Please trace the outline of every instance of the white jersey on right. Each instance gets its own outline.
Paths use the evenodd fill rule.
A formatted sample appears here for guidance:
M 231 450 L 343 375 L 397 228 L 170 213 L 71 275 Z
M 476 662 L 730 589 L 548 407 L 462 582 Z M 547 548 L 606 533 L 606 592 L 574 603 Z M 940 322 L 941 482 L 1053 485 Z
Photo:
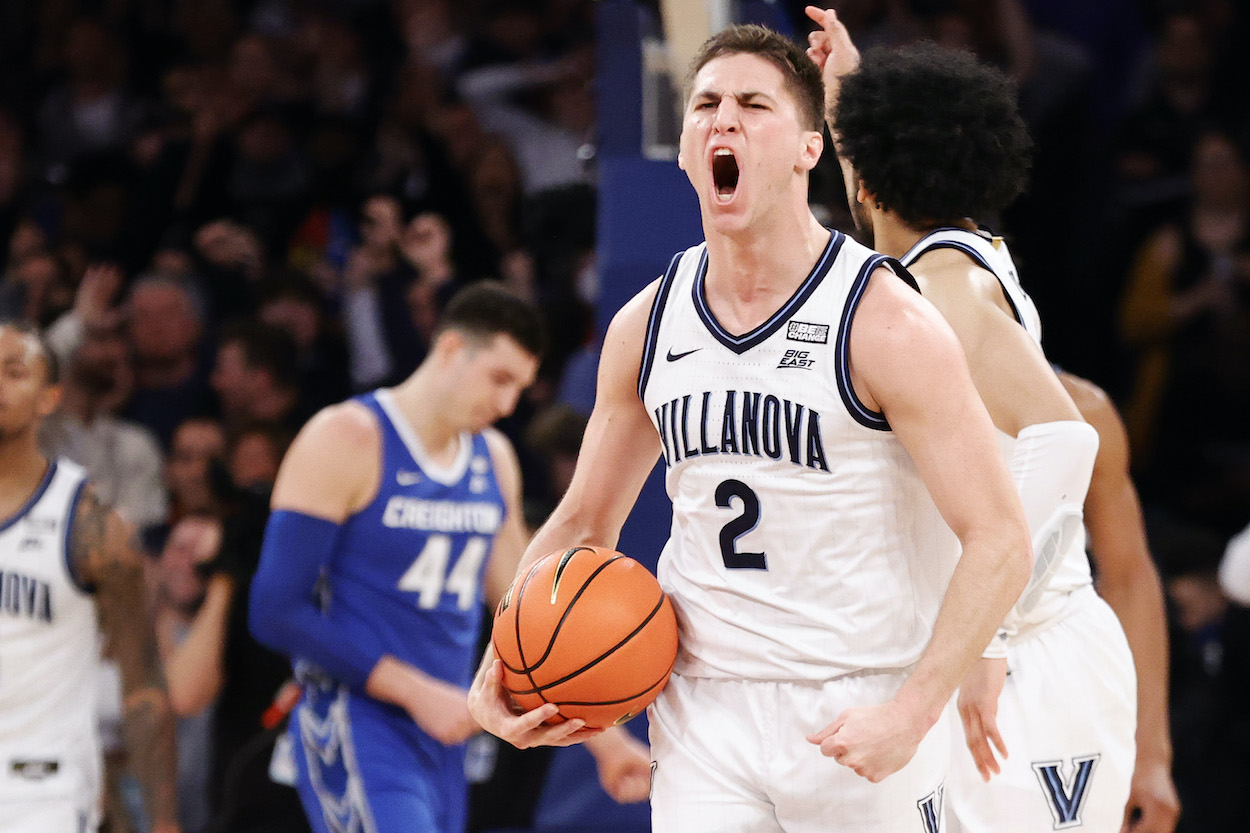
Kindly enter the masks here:
M 1041 344 L 1041 322 L 1035 304 L 1022 287 L 1012 258 L 1004 239 L 982 230 L 972 231 L 956 227 L 943 227 L 928 233 L 909 249 L 899 260 L 909 269 L 920 256 L 935 249 L 947 248 L 962 251 L 997 278 L 1014 313 L 1017 321 L 1022 324 L 1037 343 Z
M 928 643 L 957 551 L 912 461 L 882 415 L 863 406 L 850 384 L 849 339 L 855 311 L 871 275 L 887 259 L 834 230 L 825 251 L 794 295 L 767 321 L 747 334 L 730 334 L 716 319 L 706 300 L 707 246 L 700 245 L 676 256 L 657 290 L 647 331 L 638 391 L 661 439 L 673 516 L 670 538 L 659 561 L 659 580 L 674 602 L 682 632 L 676 672 L 685 676 L 783 681 L 824 681 L 861 670 L 902 670 L 917 662 Z
M 1072 436 L 1072 429 L 1056 422 L 1055 429 L 1044 432 L 1054 437 L 1047 446 L 1029 449 L 1028 459 L 1019 459 L 1017 439 L 1000 433 L 1000 446 L 1018 484 L 1022 474 L 1035 479 L 1039 471 L 1064 486 L 1060 491 L 1024 488 L 1021 493 L 1034 537 L 1035 557 L 1058 558 L 1058 563 L 1044 589 L 1034 594 L 1031 587 L 1025 594 L 1028 604 L 1018 607 L 1013 622 L 1022 631 L 1050 620 L 1064 611 L 1070 592 L 1093 583 L 1086 548 L 1086 537 L 1079 513 L 1089 482 L 1097 447 L 1096 433 L 1092 445 Z M 1040 347 L 1041 339 L 1041 321 L 1035 305 L 1022 287 L 1014 263 L 1003 239 L 984 232 L 950 227 L 934 230 L 922 238 L 900 259 L 905 266 L 910 266 L 924 254 L 935 249 L 947 248 L 961 251 L 996 277 L 1018 321 Z M 1068 505 L 1061 505 L 1056 496 L 1062 491 L 1069 495 Z M 1076 512 L 1076 523 L 1065 522 L 1062 513 Z M 1063 455 L 1065 459 L 1046 461 L 1047 453 Z M 1040 552 L 1047 546 L 1062 548 L 1057 552 Z M 1046 505 L 1036 505 L 1040 497 Z
M 15 515 L 0 522 L 0 805 L 8 801 L 73 800 L 86 815 L 93 812 L 99 785 L 99 750 L 94 693 L 98 635 L 95 603 L 70 574 L 67 549 L 74 514 L 86 478 L 82 469 L 69 461 L 51 461 L 45 478 L 29 501 Z

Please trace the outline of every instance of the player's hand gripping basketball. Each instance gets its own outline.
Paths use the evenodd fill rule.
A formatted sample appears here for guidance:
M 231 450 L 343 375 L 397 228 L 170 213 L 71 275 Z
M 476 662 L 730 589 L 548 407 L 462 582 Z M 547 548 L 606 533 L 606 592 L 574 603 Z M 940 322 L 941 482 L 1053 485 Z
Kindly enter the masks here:
M 555 725 L 545 725 L 544 722 L 558 714 L 558 706 L 548 703 L 527 712 L 516 713 L 514 702 L 502 684 L 502 662 L 496 658 L 492 647 L 488 646 L 486 654 L 470 689 L 468 704 L 470 712 L 481 728 L 519 748 L 538 746 L 567 746 L 579 743 L 602 732 L 598 729 L 586 729 L 582 720 L 574 719 Z
M 820 731 L 807 737 L 809 742 L 819 746 L 822 754 L 832 758 L 873 783 L 877 783 L 905 766 L 912 758 L 932 723 L 913 713 L 894 699 L 881 704 L 865 707 L 850 708 L 841 713 L 833 723 Z

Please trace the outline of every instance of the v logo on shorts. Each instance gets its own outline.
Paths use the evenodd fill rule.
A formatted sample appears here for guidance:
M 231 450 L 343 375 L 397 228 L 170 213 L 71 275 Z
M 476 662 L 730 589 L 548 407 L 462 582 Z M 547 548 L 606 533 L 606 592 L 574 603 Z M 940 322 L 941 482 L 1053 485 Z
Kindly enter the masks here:
M 1059 830 L 1082 825 L 1081 812 L 1087 796 L 1090 781 L 1100 755 L 1094 754 L 1073 759 L 1073 768 L 1070 778 L 1061 777 L 1060 769 L 1064 761 L 1036 762 L 1032 764 L 1055 820 L 1054 829 Z
M 917 802 L 917 807 L 921 815 L 924 833 L 942 833 L 943 805 L 944 786 L 940 786 L 934 792 Z

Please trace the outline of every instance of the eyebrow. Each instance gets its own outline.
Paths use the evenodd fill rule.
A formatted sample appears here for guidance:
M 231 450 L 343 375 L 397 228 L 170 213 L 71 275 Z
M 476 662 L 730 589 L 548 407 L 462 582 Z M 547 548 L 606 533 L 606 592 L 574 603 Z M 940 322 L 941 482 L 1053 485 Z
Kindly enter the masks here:
M 728 96 L 734 97 L 741 103 L 745 103 L 756 98 L 762 98 L 771 101 L 776 101 L 771 95 L 765 92 L 756 90 L 748 90 L 731 93 L 727 93 L 713 89 L 705 89 L 697 92 L 691 97 L 692 101 L 697 100 L 719 99 Z

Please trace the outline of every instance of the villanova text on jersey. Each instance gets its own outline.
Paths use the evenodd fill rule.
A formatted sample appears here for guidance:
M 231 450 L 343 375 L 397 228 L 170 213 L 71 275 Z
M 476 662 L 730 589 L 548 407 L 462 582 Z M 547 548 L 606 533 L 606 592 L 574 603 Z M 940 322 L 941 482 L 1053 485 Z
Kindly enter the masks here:
M 729 390 L 687 394 L 664 403 L 654 410 L 666 464 L 669 468 L 682 460 L 702 455 L 729 454 L 765 456 L 775 460 L 787 459 L 796 465 L 828 472 L 819 412 L 801 403 L 760 392 Z
M 53 622 L 53 615 L 51 599 L 51 589 L 48 582 L 10 571 L 0 571 L 0 614 L 10 616 L 37 620 L 48 623 Z

